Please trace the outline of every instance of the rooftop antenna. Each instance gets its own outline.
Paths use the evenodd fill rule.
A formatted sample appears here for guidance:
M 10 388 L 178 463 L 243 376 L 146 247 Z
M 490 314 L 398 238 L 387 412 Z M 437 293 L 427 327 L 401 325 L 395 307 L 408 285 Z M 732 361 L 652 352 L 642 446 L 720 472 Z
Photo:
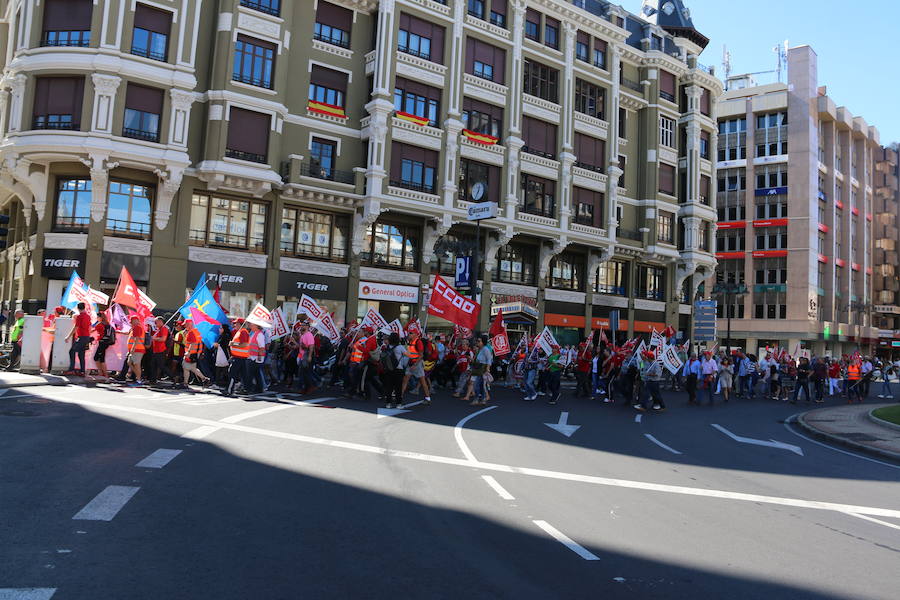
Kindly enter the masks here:
M 727 46 L 723 43 L 723 53 L 722 57 L 723 65 L 723 72 L 724 70 L 726 80 L 730 77 L 732 69 L 731 53 L 727 51 Z
M 782 70 L 787 71 L 787 54 L 788 42 L 786 39 L 784 42 L 773 47 L 772 51 L 777 54 L 777 79 L 780 84 L 782 81 Z

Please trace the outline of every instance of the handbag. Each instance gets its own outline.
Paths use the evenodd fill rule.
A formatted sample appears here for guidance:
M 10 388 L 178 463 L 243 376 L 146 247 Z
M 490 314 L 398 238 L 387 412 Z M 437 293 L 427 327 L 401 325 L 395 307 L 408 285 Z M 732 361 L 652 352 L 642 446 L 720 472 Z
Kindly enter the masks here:
M 228 367 L 228 358 L 220 345 L 217 349 L 217 352 L 215 364 L 216 367 Z

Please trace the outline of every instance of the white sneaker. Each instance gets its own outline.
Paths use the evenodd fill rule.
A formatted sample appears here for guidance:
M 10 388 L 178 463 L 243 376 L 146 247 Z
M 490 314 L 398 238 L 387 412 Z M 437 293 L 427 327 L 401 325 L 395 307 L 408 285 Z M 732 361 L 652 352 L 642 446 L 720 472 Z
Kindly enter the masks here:
M 430 405 L 431 403 L 431 398 L 429 397 L 425 397 L 423 400 L 423 404 Z

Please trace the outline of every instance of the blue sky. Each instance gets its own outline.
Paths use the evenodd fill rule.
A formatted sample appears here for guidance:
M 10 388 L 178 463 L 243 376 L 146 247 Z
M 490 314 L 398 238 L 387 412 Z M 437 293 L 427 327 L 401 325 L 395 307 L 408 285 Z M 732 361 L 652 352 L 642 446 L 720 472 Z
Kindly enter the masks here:
M 710 44 L 700 58 L 701 63 L 715 67 L 717 75 L 724 77 L 722 69 L 722 45 L 726 44 L 732 56 L 732 74 L 776 69 L 776 56 L 772 49 L 777 43 L 788 40 L 789 46 L 810 45 L 818 56 L 819 85 L 827 85 L 829 97 L 880 130 L 882 144 L 900 140 L 900 115 L 896 108 L 900 90 L 900 4 L 886 0 L 863 0 L 851 3 L 835 0 L 756 0 L 750 3 L 733 3 L 720 0 L 685 0 L 698 30 L 710 39 Z M 762 82 L 774 81 L 774 75 L 760 76 Z M 622 5 L 635 4 L 634 11 L 640 10 L 639 2 L 633 0 Z M 854 23 L 852 33 L 843 25 L 849 21 Z

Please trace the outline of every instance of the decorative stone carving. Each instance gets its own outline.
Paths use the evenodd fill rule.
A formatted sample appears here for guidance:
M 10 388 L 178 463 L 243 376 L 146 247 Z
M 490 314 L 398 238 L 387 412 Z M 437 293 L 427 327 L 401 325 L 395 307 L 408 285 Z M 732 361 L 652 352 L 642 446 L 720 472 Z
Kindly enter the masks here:
M 551 260 L 557 255 L 561 253 L 569 244 L 568 240 L 566 236 L 561 236 L 554 240 L 552 246 L 542 245 L 540 253 L 539 278 L 543 280 L 547 277 Z
M 349 277 L 349 265 L 302 259 L 287 257 L 281 257 L 280 262 L 280 270 L 292 272 L 343 278 Z
M 398 284 L 419 286 L 421 276 L 418 272 L 399 271 L 388 269 L 382 269 L 371 267 L 363 267 L 360 267 L 360 279 L 365 280 L 381 282 L 386 282 Z
M 115 108 L 115 96 L 122 79 L 118 76 L 95 73 L 91 76 L 95 91 L 92 124 L 92 131 L 107 133 L 111 133 L 112 129 L 112 118 Z
M 108 162 L 108 156 L 97 154 L 91 154 L 89 159 L 79 158 L 80 162 L 89 168 L 92 184 L 91 218 L 96 222 L 100 222 L 104 219 L 107 203 L 107 194 L 109 178 L 109 170 L 115 168 L 120 164 L 117 162 Z
M 189 246 L 188 251 L 188 257 L 190 261 L 212 263 L 226 265 L 265 269 L 267 265 L 267 256 L 253 253 L 228 250 L 224 250 L 194 246 Z
M 75 249 L 77 250 L 86 249 L 87 241 L 87 234 L 77 233 L 45 233 L 43 244 L 44 248 L 53 249 Z
M 429 264 L 434 257 L 436 244 L 449 230 L 452 224 L 452 218 L 450 214 L 444 214 L 440 220 L 435 220 L 427 225 L 422 246 L 422 258 L 423 264 Z
M 364 201 L 362 213 L 357 212 L 354 217 L 353 232 L 351 243 L 351 250 L 353 254 L 358 256 L 361 253 L 366 234 L 371 226 L 376 222 L 380 214 L 384 209 L 381 208 L 380 201 L 376 199 L 368 199 Z
M 186 146 L 188 138 L 188 129 L 191 109 L 192 105 L 196 98 L 193 92 L 173 88 L 169 91 L 171 102 L 171 114 L 169 136 L 169 140 L 171 144 L 182 146 Z M 223 108 L 222 105 L 211 104 L 209 110 L 209 117 L 213 120 L 213 110 L 216 106 L 221 112 Z M 219 117 L 221 120 L 221 113 Z
M 30 223 L 30 216 L 32 201 L 39 220 L 43 219 L 46 205 L 47 183 L 47 167 L 41 165 L 37 171 L 32 171 L 33 163 L 26 159 L 18 159 L 14 156 L 6 163 L 13 165 L 12 170 L 14 178 L 20 183 L 14 185 L 13 190 L 21 199 L 25 208 L 26 223 Z
M 23 99 L 25 87 L 27 80 L 26 75 L 20 73 L 6 79 L 6 84 L 10 87 L 11 99 L 10 110 L 9 131 L 19 131 L 21 128 L 21 124 L 23 109 Z
M 172 202 L 180 187 L 182 182 L 184 169 L 180 167 L 176 167 L 168 166 L 165 171 L 159 169 L 153 170 L 160 180 L 160 184 L 157 189 L 157 193 L 155 215 L 155 224 L 158 229 L 165 229 L 171 216 L 171 208 Z
M 149 256 L 152 248 L 152 242 L 148 240 L 142 240 L 104 236 L 104 243 L 103 248 L 105 252 L 125 254 L 140 256 Z
M 281 28 L 280 24 L 251 15 L 244 13 L 239 13 L 237 21 L 237 27 L 260 35 L 275 39 L 280 39 L 281 35 Z
M 513 226 L 509 225 L 498 233 L 497 239 L 488 238 L 485 250 L 485 265 L 488 265 L 491 269 L 490 265 L 494 265 L 499 249 L 506 245 L 511 241 L 515 234 Z

